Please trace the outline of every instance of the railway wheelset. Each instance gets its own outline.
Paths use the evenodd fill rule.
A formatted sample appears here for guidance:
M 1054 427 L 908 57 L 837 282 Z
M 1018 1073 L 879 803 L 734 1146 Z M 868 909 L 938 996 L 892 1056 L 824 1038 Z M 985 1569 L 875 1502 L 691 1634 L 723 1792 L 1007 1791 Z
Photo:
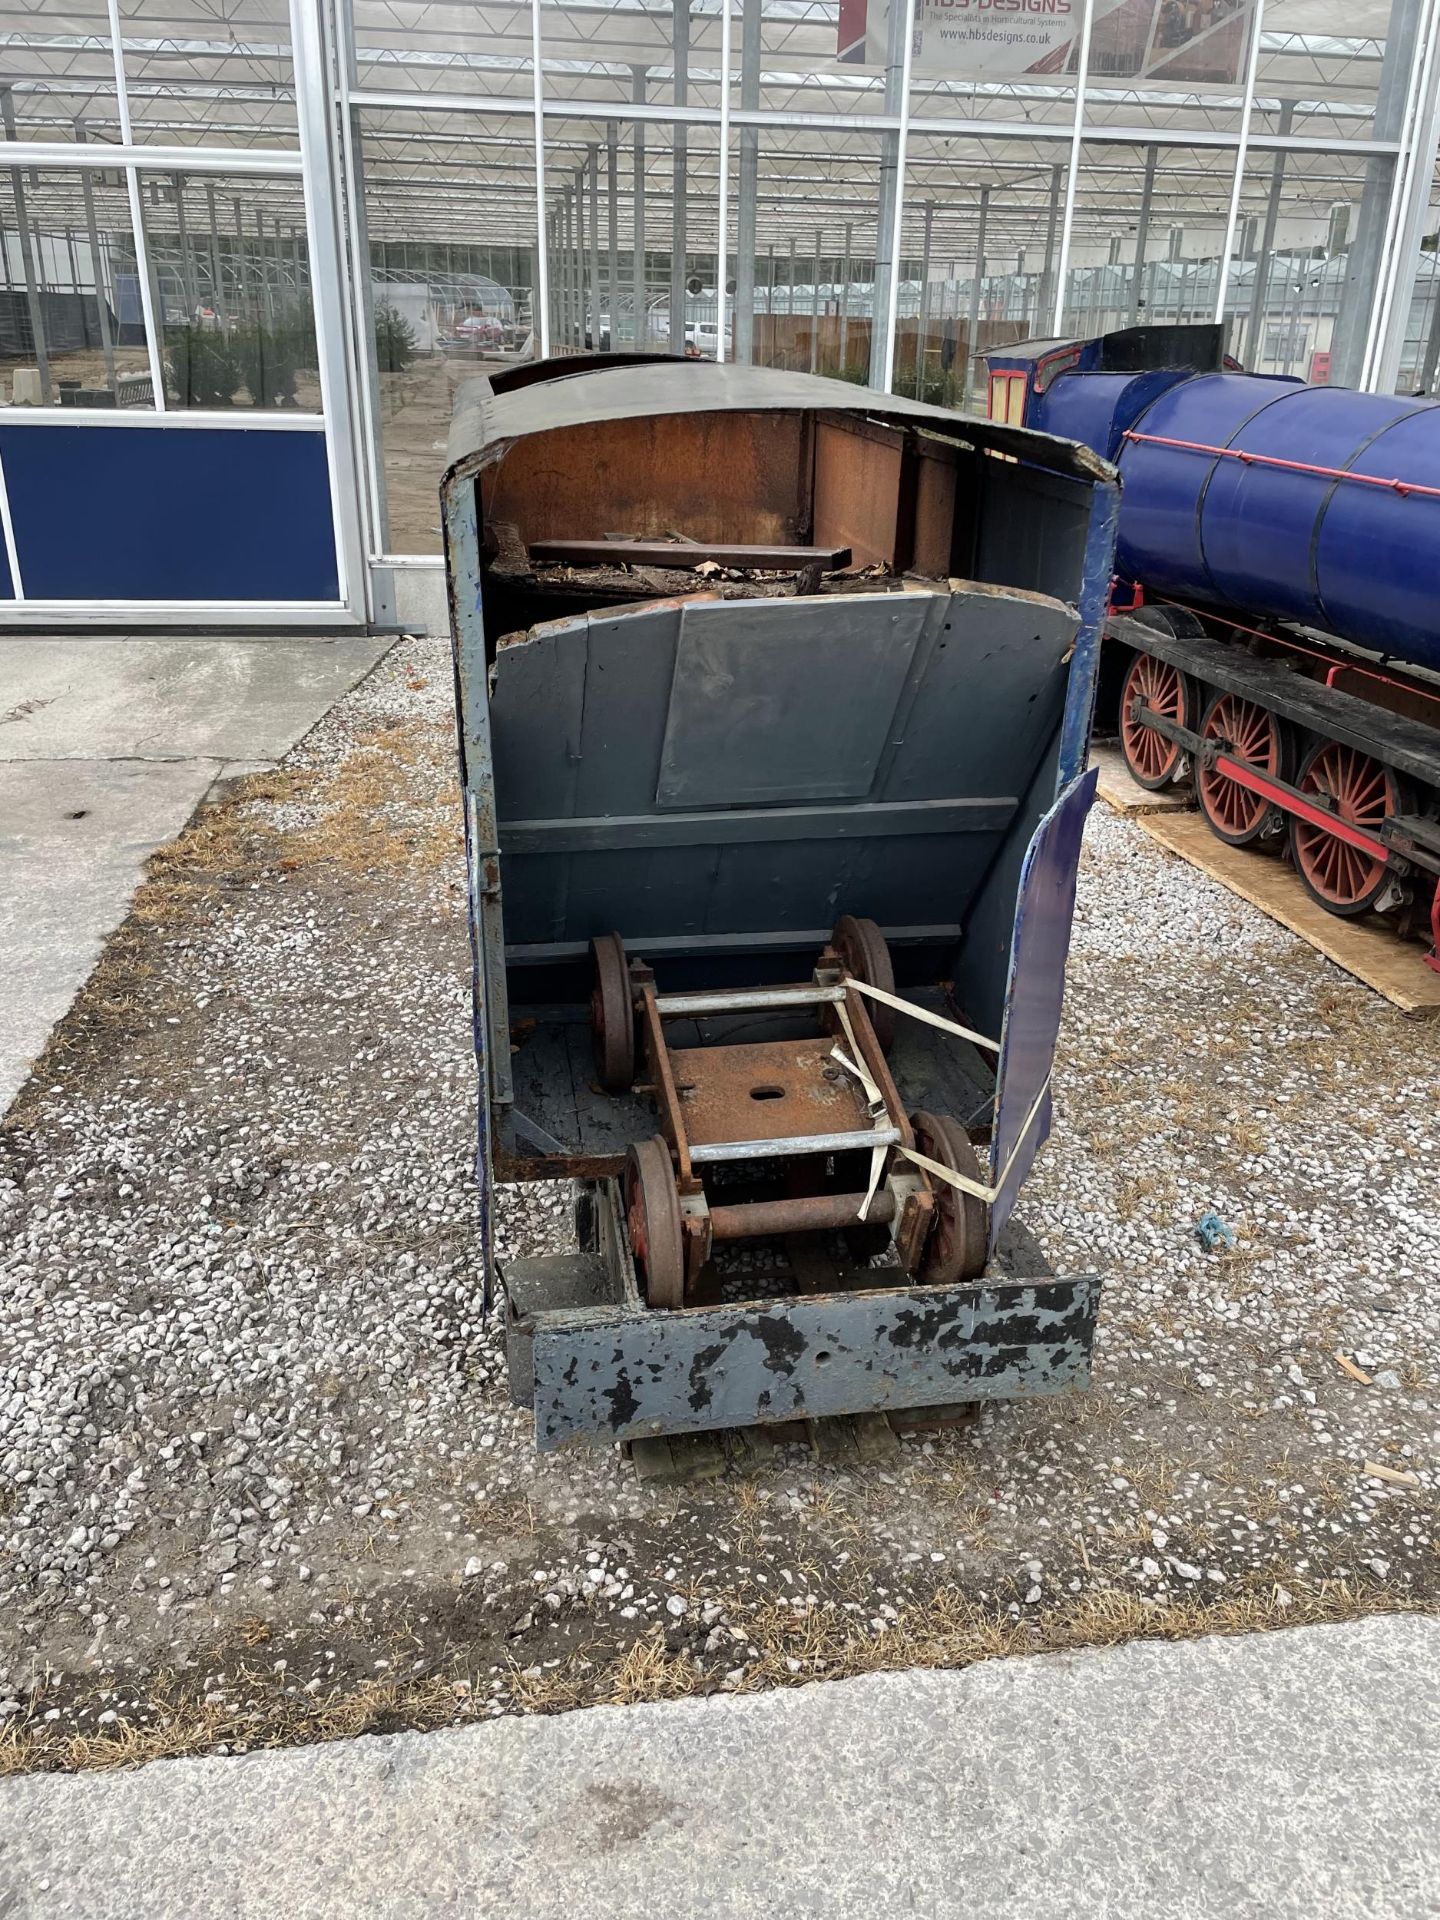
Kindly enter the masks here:
M 988 1217 L 980 1162 L 962 1122 L 947 1113 L 908 1112 L 886 1062 L 900 1008 L 889 949 L 877 923 L 847 914 L 837 924 L 806 983 L 660 994 L 652 967 L 628 956 L 618 933 L 592 941 L 591 1021 L 599 1083 L 609 1094 L 646 1094 L 655 1106 L 659 1131 L 628 1146 L 622 1184 L 625 1221 L 638 1278 L 649 1306 L 676 1310 L 691 1301 L 716 1246 L 771 1237 L 877 1228 L 907 1274 L 923 1284 L 950 1285 L 977 1277 L 986 1264 Z M 775 1016 L 814 1016 L 814 1038 L 745 1039 L 757 1024 Z M 725 1180 L 757 1175 L 779 1185 L 773 1196 L 734 1198 Z M 697 1023 L 732 1023 L 745 1020 L 740 1038 L 702 1034 Z M 674 1047 L 666 1026 L 697 1024 L 693 1043 Z
M 1184 606 L 1158 604 L 1111 622 L 1110 638 L 1133 649 L 1120 686 L 1117 729 L 1127 769 L 1140 786 L 1155 792 L 1191 776 L 1197 806 L 1211 831 L 1227 844 L 1276 854 L 1288 860 L 1311 897 L 1330 914 L 1351 918 L 1375 912 L 1393 916 L 1398 933 L 1428 938 L 1432 967 L 1440 941 L 1440 784 L 1440 732 L 1420 717 L 1429 705 L 1440 721 L 1440 695 L 1409 686 L 1395 675 L 1275 636 L 1237 634 L 1217 641 L 1202 616 Z M 1376 694 L 1401 699 L 1410 711 L 1397 713 L 1374 705 Z M 1333 684 L 1341 675 L 1366 687 L 1363 700 Z

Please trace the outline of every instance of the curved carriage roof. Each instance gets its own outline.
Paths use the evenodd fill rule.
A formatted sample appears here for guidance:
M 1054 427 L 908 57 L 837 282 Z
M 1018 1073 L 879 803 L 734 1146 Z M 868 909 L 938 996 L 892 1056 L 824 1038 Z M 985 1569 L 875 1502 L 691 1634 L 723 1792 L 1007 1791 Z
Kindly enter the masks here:
M 575 426 L 658 415 L 710 411 L 806 410 L 848 413 L 878 421 L 913 425 L 1092 483 L 1113 478 L 1113 468 L 1080 444 L 813 375 L 731 363 L 660 358 L 609 366 L 558 359 L 544 363 L 523 386 L 477 375 L 457 391 L 448 446 L 445 484 L 498 458 L 506 445 L 527 436 Z

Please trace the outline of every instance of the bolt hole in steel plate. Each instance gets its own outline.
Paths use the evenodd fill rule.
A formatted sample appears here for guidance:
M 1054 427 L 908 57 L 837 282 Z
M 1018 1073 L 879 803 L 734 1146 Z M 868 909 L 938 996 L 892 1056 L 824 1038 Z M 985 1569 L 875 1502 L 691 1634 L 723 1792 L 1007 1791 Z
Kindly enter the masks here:
M 1288 733 L 1277 717 L 1256 704 L 1229 693 L 1220 693 L 1210 701 L 1199 730 L 1203 740 L 1213 741 L 1258 772 L 1280 780 L 1287 779 L 1290 761 Z M 1240 846 L 1252 843 L 1274 824 L 1277 814 L 1271 803 L 1216 768 L 1199 763 L 1196 773 L 1196 790 L 1200 809 L 1212 831 L 1227 844 Z
M 767 1101 L 785 1098 L 785 1090 L 782 1086 L 770 1084 L 753 1087 L 750 1091 L 750 1099 L 757 1101 Z
M 1374 759 L 1339 743 L 1321 742 L 1307 755 L 1296 780 L 1297 788 L 1327 801 L 1340 819 L 1377 837 L 1386 816 L 1405 810 L 1405 796 L 1395 774 Z M 1362 914 L 1374 906 L 1389 883 L 1388 866 L 1321 827 L 1295 817 L 1291 822 L 1291 847 L 1296 871 L 1312 896 L 1331 913 L 1345 917 Z
M 1148 790 L 1159 790 L 1174 778 L 1184 753 L 1180 745 L 1131 715 L 1137 701 L 1141 708 L 1185 726 L 1191 726 L 1193 701 L 1186 680 L 1176 667 L 1141 652 L 1131 663 L 1121 691 L 1121 744 L 1126 766 L 1138 784 Z

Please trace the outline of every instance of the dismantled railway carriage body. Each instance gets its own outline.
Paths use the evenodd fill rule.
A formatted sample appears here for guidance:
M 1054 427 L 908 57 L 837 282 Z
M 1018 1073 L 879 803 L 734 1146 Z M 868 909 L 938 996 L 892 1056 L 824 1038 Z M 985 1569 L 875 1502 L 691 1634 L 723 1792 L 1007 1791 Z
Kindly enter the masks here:
M 1427 940 L 1429 963 L 1440 971 L 1440 409 L 1435 403 L 1245 374 L 1223 352 L 1221 327 L 1136 327 L 1093 340 L 1029 342 L 989 356 L 991 414 L 1079 440 L 1118 464 L 1123 483 L 1112 638 L 1124 656 L 1115 718 L 1129 769 L 1144 786 L 1157 789 L 1193 768 L 1198 805 L 1214 833 L 1231 844 L 1284 848 L 1313 898 L 1337 916 L 1381 911 Z
M 608 1440 L 1040 1393 L 1086 1383 L 1098 1293 L 1095 1276 L 1052 1276 L 1010 1209 L 1051 1120 L 1049 1091 L 1083 822 L 1094 784 L 1083 765 L 1112 554 L 1115 492 L 1109 469 L 1085 450 L 821 379 L 701 361 L 603 367 L 558 361 L 468 383 L 458 397 L 443 498 L 462 735 L 481 1089 L 479 1162 L 488 1275 L 494 1181 L 578 1179 L 576 1255 L 501 1263 L 512 1390 L 534 1410 L 541 1449 L 575 1434 Z

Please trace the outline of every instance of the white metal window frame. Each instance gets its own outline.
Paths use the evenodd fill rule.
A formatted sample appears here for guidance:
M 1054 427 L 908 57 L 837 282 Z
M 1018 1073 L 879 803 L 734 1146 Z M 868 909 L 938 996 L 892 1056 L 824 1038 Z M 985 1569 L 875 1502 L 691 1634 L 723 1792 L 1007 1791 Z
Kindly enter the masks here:
M 88 426 L 123 432 L 189 430 L 316 432 L 325 438 L 338 587 L 336 600 L 259 601 L 42 598 L 26 595 L 3 460 L 0 456 L 0 530 L 10 571 L 13 597 L 0 602 L 0 628 L 116 625 L 335 628 L 366 623 L 371 605 L 352 426 L 347 327 L 329 131 L 329 94 L 318 0 L 289 0 L 299 135 L 295 148 L 136 145 L 132 133 L 118 0 L 107 0 L 120 143 L 26 141 L 0 142 L 0 167 L 124 173 L 154 404 L 144 411 L 0 405 L 0 424 L 49 429 Z M 164 390 L 161 334 L 154 307 L 140 192 L 141 172 L 294 178 L 301 181 L 321 392 L 320 413 L 302 414 L 270 409 L 170 409 Z

